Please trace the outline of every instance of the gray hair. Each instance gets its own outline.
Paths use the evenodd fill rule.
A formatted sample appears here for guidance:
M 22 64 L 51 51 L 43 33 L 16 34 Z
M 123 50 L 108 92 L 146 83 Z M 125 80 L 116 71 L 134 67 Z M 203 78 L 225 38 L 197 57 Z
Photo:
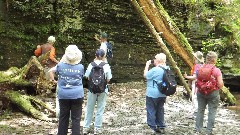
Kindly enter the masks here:
M 209 64 L 215 64 L 217 60 L 218 56 L 216 52 L 211 51 L 210 50 L 206 56 L 206 63 Z
M 162 62 L 165 63 L 166 61 L 166 55 L 164 53 L 160 53 L 155 56 L 155 57 L 158 62 Z
M 56 40 L 54 36 L 49 36 L 48 39 L 48 43 L 54 43 Z

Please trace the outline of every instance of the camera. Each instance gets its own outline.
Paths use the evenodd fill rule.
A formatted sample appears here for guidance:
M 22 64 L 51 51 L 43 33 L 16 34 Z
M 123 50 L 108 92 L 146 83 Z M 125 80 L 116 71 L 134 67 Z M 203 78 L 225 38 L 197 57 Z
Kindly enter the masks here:
M 154 60 L 151 60 L 151 64 L 154 64 Z

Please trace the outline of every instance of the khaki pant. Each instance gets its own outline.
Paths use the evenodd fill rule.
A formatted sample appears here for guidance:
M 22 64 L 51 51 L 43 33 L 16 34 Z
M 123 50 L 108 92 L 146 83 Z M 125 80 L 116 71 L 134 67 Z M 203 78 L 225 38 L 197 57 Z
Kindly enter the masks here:
M 51 69 L 48 67 L 44 67 L 45 78 L 46 80 L 50 80 L 50 72 L 47 72 Z

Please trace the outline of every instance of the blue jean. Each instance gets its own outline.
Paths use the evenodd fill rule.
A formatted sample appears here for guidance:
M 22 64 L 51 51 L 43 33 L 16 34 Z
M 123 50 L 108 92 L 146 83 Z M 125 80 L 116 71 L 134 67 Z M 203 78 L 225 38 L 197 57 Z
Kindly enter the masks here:
M 95 115 L 95 119 L 94 126 L 96 128 L 101 128 L 102 126 L 102 118 L 104 111 L 106 103 L 107 95 L 107 93 L 106 92 L 94 94 L 95 93 L 88 92 L 87 101 L 87 103 L 85 113 L 84 125 L 82 126 L 85 128 L 90 128 L 90 126 L 92 119 L 94 111 L 95 105 L 96 103 L 97 105 L 97 110 Z
M 196 120 L 196 130 L 199 132 L 201 132 L 203 125 L 204 114 L 207 104 L 208 106 L 208 121 L 207 125 L 206 134 L 210 134 L 212 131 L 215 121 L 215 117 L 217 109 L 219 105 L 220 97 L 219 90 L 216 90 L 211 93 L 212 94 L 206 95 L 204 95 L 198 92 L 197 94 L 198 106 L 198 110 Z
M 146 101 L 147 117 L 147 123 L 150 128 L 154 130 L 158 129 L 157 128 L 157 127 L 161 128 L 165 128 L 164 115 L 164 104 L 166 100 L 166 97 L 153 98 L 146 96 Z
M 72 130 L 72 135 L 80 135 L 80 123 L 82 112 L 83 97 L 78 99 L 59 99 L 60 111 L 59 121 L 58 130 L 58 135 L 67 135 L 69 122 L 70 112 L 71 112 Z

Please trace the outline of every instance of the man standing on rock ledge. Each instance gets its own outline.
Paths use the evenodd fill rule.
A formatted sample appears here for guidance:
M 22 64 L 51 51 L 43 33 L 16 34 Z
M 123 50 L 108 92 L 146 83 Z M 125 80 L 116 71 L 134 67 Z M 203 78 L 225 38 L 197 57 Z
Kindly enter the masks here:
M 164 104 L 166 100 L 166 95 L 162 94 L 158 89 L 158 87 L 156 83 L 154 86 L 155 81 L 159 83 L 162 82 L 163 78 L 164 71 L 160 66 L 164 67 L 166 69 L 170 67 L 166 66 L 166 56 L 164 53 L 160 53 L 156 55 L 154 60 L 148 60 L 146 63 L 145 69 L 144 72 L 144 76 L 147 80 L 146 100 L 147 118 L 147 122 L 148 126 L 152 129 L 153 133 L 154 134 L 159 133 L 164 134 L 165 132 L 164 109 Z M 149 70 L 149 66 L 154 63 L 154 67 L 153 68 Z

